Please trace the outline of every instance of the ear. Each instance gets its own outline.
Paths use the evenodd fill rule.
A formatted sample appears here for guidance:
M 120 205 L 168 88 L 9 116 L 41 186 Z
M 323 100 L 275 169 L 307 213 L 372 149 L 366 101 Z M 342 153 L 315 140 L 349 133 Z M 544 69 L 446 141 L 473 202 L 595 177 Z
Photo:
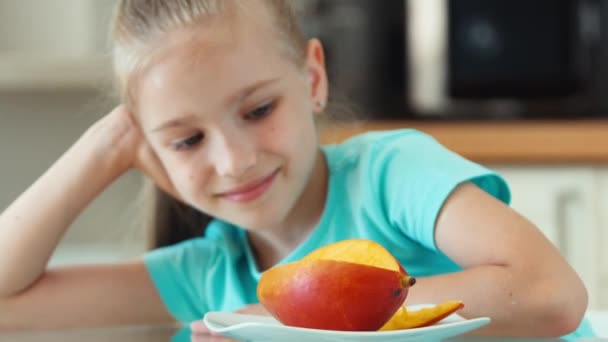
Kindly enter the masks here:
M 306 54 L 306 65 L 308 76 L 310 93 L 310 97 L 313 104 L 314 112 L 319 113 L 323 111 L 327 102 L 329 90 L 325 61 L 325 57 L 322 43 L 317 39 L 312 39 L 308 42 Z

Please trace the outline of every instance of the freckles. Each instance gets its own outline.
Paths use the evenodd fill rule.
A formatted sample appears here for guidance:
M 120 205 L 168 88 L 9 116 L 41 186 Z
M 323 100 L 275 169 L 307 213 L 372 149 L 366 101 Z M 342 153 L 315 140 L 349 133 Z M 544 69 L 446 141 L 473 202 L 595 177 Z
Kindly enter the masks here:
M 276 131 L 277 123 L 273 121 L 274 122 L 269 123 L 268 130 L 270 133 L 274 133 Z
M 277 125 L 273 123 L 271 124 L 269 124 L 269 125 L 263 133 L 263 134 L 258 137 L 261 138 L 265 141 L 269 140 L 271 141 L 275 141 L 280 138 L 277 135 Z
M 188 173 L 183 175 L 187 183 L 191 183 L 194 182 L 195 178 L 195 172 L 192 170 L 190 170 L 187 172 Z

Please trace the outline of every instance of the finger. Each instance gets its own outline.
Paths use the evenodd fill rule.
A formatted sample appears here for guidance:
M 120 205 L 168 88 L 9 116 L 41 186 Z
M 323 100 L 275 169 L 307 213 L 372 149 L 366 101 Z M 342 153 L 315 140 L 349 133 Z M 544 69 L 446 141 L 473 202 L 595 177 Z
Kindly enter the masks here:
M 193 333 L 205 334 L 209 334 L 211 332 L 206 325 L 203 320 L 197 320 L 199 321 L 195 321 L 190 324 L 190 328 Z
M 191 341 L 194 342 L 230 342 L 234 341 L 234 340 L 224 337 L 220 335 L 200 334 L 196 334 L 194 332 L 191 336 Z
M 222 335 L 212 331 L 207 327 L 203 320 L 197 320 L 199 321 L 195 321 L 190 324 L 190 330 L 192 331 L 193 335 L 200 335 L 205 336 L 208 338 L 209 336 L 222 337 Z
M 270 313 L 260 304 L 251 304 L 253 305 L 248 305 L 244 307 L 243 307 L 236 311 L 238 313 L 246 314 L 261 315 L 268 315 L 269 317 Z

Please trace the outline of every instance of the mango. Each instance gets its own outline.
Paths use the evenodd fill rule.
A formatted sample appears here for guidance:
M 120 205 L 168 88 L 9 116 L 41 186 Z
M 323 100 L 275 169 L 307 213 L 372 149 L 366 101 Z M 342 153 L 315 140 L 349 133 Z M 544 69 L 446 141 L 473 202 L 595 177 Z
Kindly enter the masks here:
M 360 239 L 349 239 L 317 249 L 299 261 L 273 267 L 262 274 L 257 289 L 257 294 L 261 303 L 274 317 L 285 325 L 308 328 L 347 331 L 375 331 L 381 328 L 403 304 L 407 296 L 409 287 L 415 283 L 415 279 L 409 276 L 402 266 L 384 247 L 373 241 Z
M 464 307 L 463 301 L 447 301 L 429 308 L 423 308 L 418 310 L 408 311 L 406 307 L 401 307 L 385 325 L 379 330 L 383 331 L 409 329 L 428 326 L 433 324 L 447 317 L 458 310 Z

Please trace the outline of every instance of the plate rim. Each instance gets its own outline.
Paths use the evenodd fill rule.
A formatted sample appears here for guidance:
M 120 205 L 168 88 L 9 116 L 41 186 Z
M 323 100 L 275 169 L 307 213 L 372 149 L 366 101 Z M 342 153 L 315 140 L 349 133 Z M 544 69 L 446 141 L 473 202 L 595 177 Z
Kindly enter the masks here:
M 443 324 L 434 324 L 430 326 L 386 331 L 352 331 L 330 330 L 288 326 L 280 323 L 275 317 L 267 316 L 277 322 L 276 323 L 258 322 L 246 322 L 234 324 L 217 328 L 215 324 L 208 325 L 209 317 L 215 314 L 230 315 L 246 315 L 238 313 L 229 313 L 217 311 L 213 311 L 205 314 L 203 320 L 210 330 L 217 333 L 227 333 L 246 328 L 266 328 L 277 329 L 285 331 L 308 333 L 314 334 L 338 336 L 347 336 L 374 337 L 381 336 L 402 335 L 406 334 L 411 335 L 428 332 L 453 328 L 464 325 L 477 325 L 476 329 L 488 324 L 491 322 L 491 318 L 486 316 L 467 319 L 455 313 L 443 319 L 446 319 L 456 314 L 462 320 L 450 322 Z M 247 315 L 249 316 L 262 316 L 260 315 Z

